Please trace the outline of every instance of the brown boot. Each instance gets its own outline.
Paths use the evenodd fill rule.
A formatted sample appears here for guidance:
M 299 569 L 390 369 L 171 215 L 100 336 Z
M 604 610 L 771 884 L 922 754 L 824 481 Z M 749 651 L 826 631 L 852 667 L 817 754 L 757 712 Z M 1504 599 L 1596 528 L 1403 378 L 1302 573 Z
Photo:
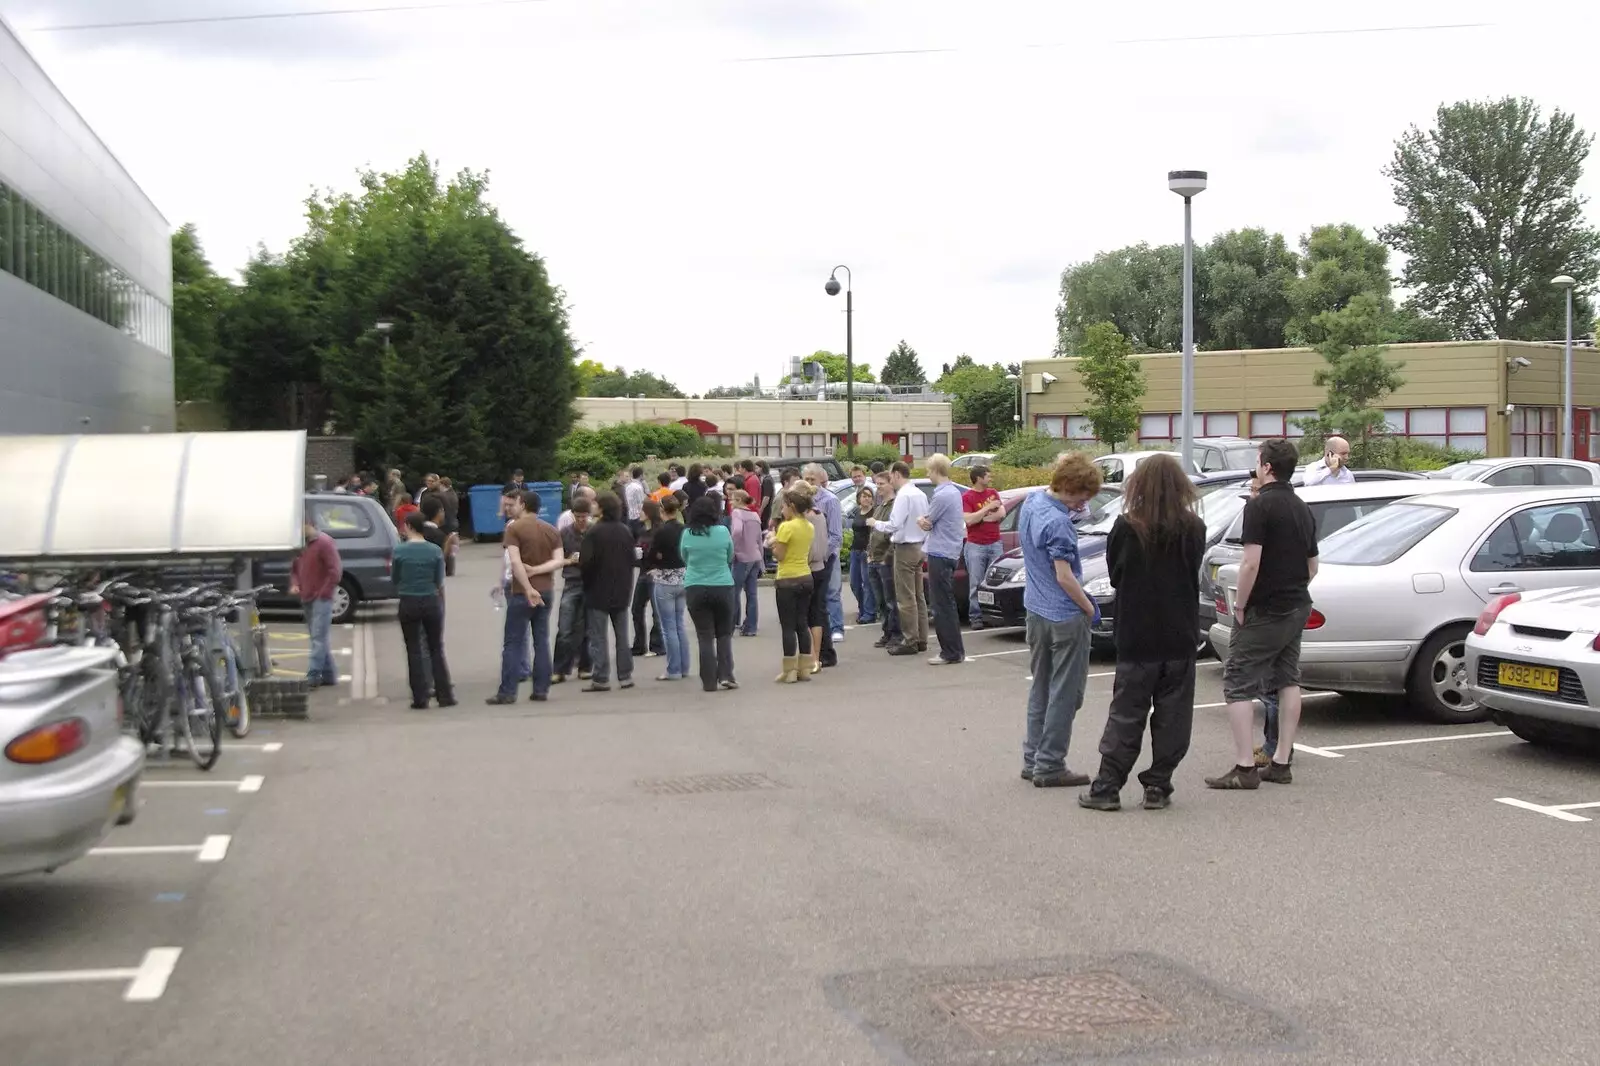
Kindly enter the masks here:
M 774 680 L 779 683 L 793 683 L 797 681 L 798 657 L 784 656 L 782 663 L 782 669 Z
M 808 682 L 813 674 L 816 670 L 811 657 L 807 655 L 802 655 L 797 657 L 797 671 L 796 680 L 803 682 Z

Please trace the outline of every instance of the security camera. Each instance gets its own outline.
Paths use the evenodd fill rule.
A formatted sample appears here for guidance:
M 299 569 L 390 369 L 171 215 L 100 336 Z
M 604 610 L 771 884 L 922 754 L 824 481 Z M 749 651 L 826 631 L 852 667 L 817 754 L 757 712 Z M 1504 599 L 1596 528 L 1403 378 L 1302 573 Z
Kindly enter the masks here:
M 1509 403 L 1504 407 L 1504 413 L 1508 415 L 1512 414 L 1516 409 L 1516 405 Z
M 1513 365 L 1518 368 L 1526 368 L 1532 365 L 1531 360 L 1525 357 L 1517 356 L 1512 361 Z
M 1049 385 L 1058 381 L 1058 378 L 1047 372 L 1042 374 L 1042 380 L 1044 384 Z

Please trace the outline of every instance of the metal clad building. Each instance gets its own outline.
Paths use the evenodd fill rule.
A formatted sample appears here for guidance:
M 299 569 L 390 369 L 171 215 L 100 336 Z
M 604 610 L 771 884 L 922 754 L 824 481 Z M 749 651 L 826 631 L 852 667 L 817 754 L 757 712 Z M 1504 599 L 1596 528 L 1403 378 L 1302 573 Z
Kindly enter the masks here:
M 170 235 L 167 221 L 7 27 L 0 20 L 0 433 L 165 432 L 174 427 Z

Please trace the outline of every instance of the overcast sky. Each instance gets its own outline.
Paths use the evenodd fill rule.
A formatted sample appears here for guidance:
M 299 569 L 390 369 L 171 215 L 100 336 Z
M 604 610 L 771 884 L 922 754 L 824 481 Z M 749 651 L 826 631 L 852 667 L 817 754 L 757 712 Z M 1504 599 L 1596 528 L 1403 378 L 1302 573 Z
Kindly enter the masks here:
M 1600 85 L 1591 62 L 1600 18 L 1584 0 L 1509 8 L 1500 0 L 1346 0 L 1341 5 L 1134 0 L 1108 6 L 1053 0 L 465 0 L 421 10 L 92 30 L 46 28 L 194 16 L 406 6 L 419 0 L 0 0 L 0 11 L 174 225 L 194 221 L 218 269 L 237 270 L 259 242 L 279 252 L 302 227 L 301 201 L 313 187 L 352 188 L 358 167 L 395 168 L 425 150 L 447 169 L 488 169 L 492 200 L 569 295 L 574 331 L 589 358 L 660 373 L 691 391 L 781 375 L 789 355 L 844 347 L 843 303 L 821 289 L 835 263 L 855 270 L 857 357 L 876 367 L 903 336 L 932 373 L 963 350 L 988 363 L 1049 355 L 1060 269 L 1110 247 L 1181 239 L 1181 202 L 1165 189 L 1167 169 L 1209 169 L 1212 187 L 1196 201 L 1196 238 L 1255 224 L 1297 236 L 1319 222 L 1351 221 L 1370 229 L 1396 216 L 1381 169 L 1408 123 L 1428 123 L 1439 102 L 1519 93 L 1574 112 L 1589 131 L 1600 129 Z M 1584 192 L 1600 195 L 1600 160 L 1591 160 Z M 927 49 L 940 51 L 827 58 L 780 57 Z

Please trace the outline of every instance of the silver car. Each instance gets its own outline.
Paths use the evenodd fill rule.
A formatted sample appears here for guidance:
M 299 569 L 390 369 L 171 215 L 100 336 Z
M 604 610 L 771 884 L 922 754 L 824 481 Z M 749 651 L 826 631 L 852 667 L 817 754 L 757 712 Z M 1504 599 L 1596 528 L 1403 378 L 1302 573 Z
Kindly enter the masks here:
M 1481 721 L 1487 711 L 1469 688 L 1465 640 L 1485 606 L 1497 596 L 1594 582 L 1600 575 L 1600 486 L 1563 488 L 1492 488 L 1398 501 L 1359 519 L 1321 543 L 1319 572 L 1310 587 L 1314 609 L 1302 642 L 1301 669 L 1304 686 L 1344 693 L 1403 694 L 1422 712 L 1443 723 Z M 1222 609 L 1210 635 L 1220 657 L 1226 659 L 1238 566 L 1229 566 L 1217 575 Z
M 1528 593 L 1510 593 L 1491 600 L 1466 640 L 1468 688 L 1475 698 L 1488 709 L 1492 718 L 1526 741 L 1543 744 L 1600 742 L 1600 590 L 1592 586 Z
M 99 843 L 114 825 L 131 821 L 135 812 L 135 793 L 144 763 L 143 747 L 120 730 L 120 705 L 116 672 L 108 664 L 116 649 L 95 647 L 44 647 L 10 651 L 0 648 L 0 825 L 0 877 L 52 870 L 77 858 Z M 31 629 L 31 620 L 21 617 L 18 608 L 28 600 L 0 605 L 0 640 L 16 640 Z
M 1451 465 L 1428 474 L 1429 478 L 1464 481 L 1474 481 L 1497 487 L 1520 487 L 1600 484 L 1600 465 L 1587 461 L 1545 457 L 1501 457 L 1472 460 Z

